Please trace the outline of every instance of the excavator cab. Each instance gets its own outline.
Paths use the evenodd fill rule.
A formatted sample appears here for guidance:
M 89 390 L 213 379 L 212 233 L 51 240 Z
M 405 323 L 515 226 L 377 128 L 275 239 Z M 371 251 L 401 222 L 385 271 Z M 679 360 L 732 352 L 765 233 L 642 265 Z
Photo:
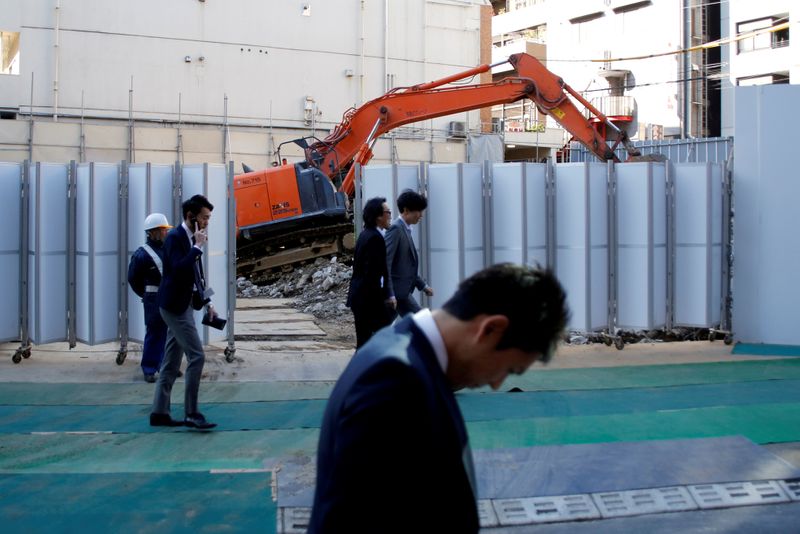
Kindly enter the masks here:
M 324 224 L 346 219 L 346 199 L 344 193 L 337 192 L 329 178 L 318 169 L 305 162 L 300 162 L 293 165 L 284 165 L 238 175 L 234 180 L 234 191 L 237 207 L 237 225 L 240 237 L 248 240 L 285 233 L 299 227 L 307 228 L 317 222 Z

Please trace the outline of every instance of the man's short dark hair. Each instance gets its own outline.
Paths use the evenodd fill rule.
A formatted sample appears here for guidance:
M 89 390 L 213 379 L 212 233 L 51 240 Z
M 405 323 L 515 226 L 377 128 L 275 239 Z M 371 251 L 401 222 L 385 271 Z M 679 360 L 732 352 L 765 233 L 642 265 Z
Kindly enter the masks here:
M 203 208 L 207 208 L 209 211 L 213 211 L 214 207 L 208 200 L 206 197 L 200 194 L 196 194 L 182 203 L 182 211 L 184 220 L 188 214 L 198 215 Z
M 375 197 L 368 200 L 364 206 L 362 216 L 364 223 L 367 228 L 375 228 L 377 225 L 377 219 L 383 216 L 383 204 L 387 200 L 383 197 Z
M 400 213 L 403 213 L 404 209 L 410 211 L 421 211 L 427 209 L 427 199 L 420 194 L 412 190 L 406 189 L 397 197 L 397 206 Z
M 564 332 L 570 316 L 566 303 L 566 295 L 561 285 L 551 270 L 505 263 L 495 265 L 478 272 L 461 282 L 455 294 L 444 304 L 443 309 L 459 319 L 467 321 L 481 314 L 506 316 L 509 320 L 509 325 L 497 348 L 501 349 L 516 348 L 528 352 L 539 352 L 544 363 L 550 360 L 556 342 Z

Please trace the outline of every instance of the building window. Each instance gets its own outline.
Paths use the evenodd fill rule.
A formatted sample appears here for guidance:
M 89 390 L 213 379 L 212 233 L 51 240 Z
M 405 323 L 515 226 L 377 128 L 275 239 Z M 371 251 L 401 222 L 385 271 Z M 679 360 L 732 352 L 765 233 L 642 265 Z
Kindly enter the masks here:
M 20 36 L 19 32 L 13 32 L 0 30 L 0 74 L 19 75 L 20 43 Z
M 737 35 L 741 36 L 760 31 L 762 32 L 755 35 L 750 35 L 737 41 L 737 53 L 749 52 L 751 51 L 789 46 L 789 28 L 784 28 L 780 30 L 769 31 L 770 28 L 782 24 L 788 20 L 788 15 L 783 15 L 754 20 L 737 24 Z
M 737 86 L 744 86 L 785 84 L 789 84 L 789 77 L 788 73 L 773 73 L 769 74 L 741 78 L 737 79 Z

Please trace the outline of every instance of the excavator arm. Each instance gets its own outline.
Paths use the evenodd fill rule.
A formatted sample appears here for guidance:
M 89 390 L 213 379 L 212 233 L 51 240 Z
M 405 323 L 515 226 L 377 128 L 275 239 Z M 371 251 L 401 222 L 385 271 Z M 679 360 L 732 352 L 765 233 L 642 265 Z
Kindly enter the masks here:
M 493 83 L 443 86 L 486 72 L 496 65 L 484 65 L 435 81 L 404 88 L 398 88 L 355 109 L 350 109 L 328 137 L 309 146 L 306 150 L 306 160 L 330 178 L 338 176 L 348 169 L 340 190 L 352 197 L 354 189 L 354 162 L 364 165 L 372 158 L 372 147 L 379 136 L 403 125 L 437 117 L 499 104 L 510 103 L 526 98 L 531 99 L 542 113 L 549 115 L 573 136 L 602 160 L 617 159 L 613 152 L 617 145 L 609 146 L 597 127 L 601 122 L 618 133 L 617 143 L 623 142 L 630 156 L 638 154 L 624 134 L 610 120 L 534 57 L 524 53 L 511 55 L 507 61 L 514 67 L 516 74 Z M 595 117 L 594 121 L 587 119 L 571 100 L 570 95 Z

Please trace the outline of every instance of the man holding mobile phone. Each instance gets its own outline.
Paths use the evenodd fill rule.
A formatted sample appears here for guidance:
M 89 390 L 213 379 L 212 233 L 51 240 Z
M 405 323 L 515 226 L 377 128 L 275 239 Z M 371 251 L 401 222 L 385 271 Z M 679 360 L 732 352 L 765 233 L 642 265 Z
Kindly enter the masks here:
M 207 242 L 207 230 L 213 206 L 205 196 L 197 194 L 182 204 L 183 223 L 168 232 L 164 245 L 163 277 L 158 292 L 158 303 L 161 315 L 168 328 L 165 352 L 156 386 L 150 421 L 151 426 L 185 426 L 205 430 L 213 428 L 217 425 L 208 421 L 198 409 L 198 394 L 205 356 L 194 318 L 194 311 L 206 307 L 209 318 L 213 320 L 217 315 L 206 294 L 202 262 L 202 248 Z M 179 373 L 182 354 L 186 354 L 187 364 L 185 372 L 185 417 L 183 421 L 173 420 L 170 414 L 170 400 L 172 387 Z

